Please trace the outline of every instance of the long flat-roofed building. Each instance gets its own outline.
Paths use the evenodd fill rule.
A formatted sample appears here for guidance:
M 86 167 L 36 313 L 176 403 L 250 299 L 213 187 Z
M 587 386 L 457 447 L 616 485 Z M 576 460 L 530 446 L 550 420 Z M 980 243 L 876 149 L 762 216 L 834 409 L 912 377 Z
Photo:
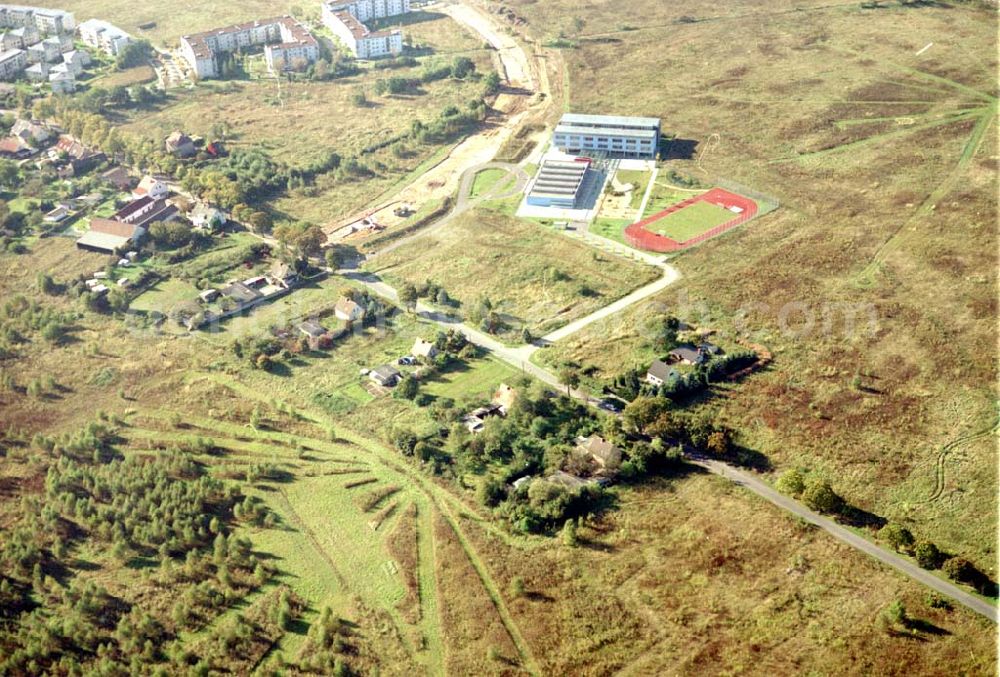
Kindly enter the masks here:
M 71 33 L 75 27 L 75 19 L 73 13 L 61 10 L 28 6 L 0 4 L 0 27 L 12 28 L 27 27 L 33 27 L 45 35 L 57 35 L 65 33 Z
M 362 0 L 336 1 L 323 3 L 322 10 L 322 21 L 351 52 L 357 58 L 366 59 L 398 55 L 403 51 L 402 32 L 397 29 L 372 31 L 364 22 L 404 14 L 410 11 L 410 0 Z
M 574 114 L 569 113 L 563 115 L 553 134 L 553 145 L 563 152 L 573 154 L 600 153 L 610 157 L 646 159 L 655 159 L 659 140 L 661 120 L 656 118 Z
M 217 78 L 220 72 L 219 57 L 227 53 L 258 45 L 265 45 L 265 59 L 272 72 L 293 69 L 315 62 L 319 57 L 319 48 L 317 40 L 305 27 L 291 16 L 283 16 L 270 19 L 244 23 L 191 35 L 182 36 L 180 41 L 182 54 L 199 78 Z
M 4 51 L 0 54 L 0 80 L 13 80 L 28 66 L 27 54 L 24 50 L 15 48 Z
M 100 50 L 111 56 L 116 56 L 132 38 L 128 33 L 105 21 L 98 19 L 89 19 L 78 26 L 78 30 L 81 40 L 90 47 Z
M 527 204 L 533 206 L 572 209 L 576 208 L 578 197 L 586 175 L 590 162 L 582 158 L 574 160 L 546 160 L 542 164 L 528 194 Z

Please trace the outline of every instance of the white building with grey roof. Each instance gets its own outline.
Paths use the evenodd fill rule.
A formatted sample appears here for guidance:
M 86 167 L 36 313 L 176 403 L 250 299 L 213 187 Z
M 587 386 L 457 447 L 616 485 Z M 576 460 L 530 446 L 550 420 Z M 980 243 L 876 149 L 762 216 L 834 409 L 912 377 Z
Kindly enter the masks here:
M 575 114 L 569 113 L 563 115 L 553 134 L 553 145 L 563 152 L 576 155 L 587 154 L 600 154 L 607 157 L 630 158 L 649 160 L 655 159 L 659 141 L 661 122 L 659 118 Z

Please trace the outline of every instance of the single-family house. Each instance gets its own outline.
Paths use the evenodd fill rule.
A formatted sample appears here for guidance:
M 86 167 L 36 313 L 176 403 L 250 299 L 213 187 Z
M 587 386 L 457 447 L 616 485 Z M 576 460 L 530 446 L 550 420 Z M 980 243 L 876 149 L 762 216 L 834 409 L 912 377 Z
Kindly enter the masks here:
M 581 437 L 577 438 L 576 443 L 577 450 L 588 457 L 597 468 L 599 473 L 608 474 L 614 474 L 620 467 L 623 453 L 613 444 L 597 434 L 585 438 Z
M 137 186 L 132 192 L 134 198 L 150 197 L 154 200 L 164 199 L 169 195 L 170 190 L 166 183 L 152 176 L 147 175 L 142 178 Z
M 67 161 L 60 170 L 60 177 L 74 176 L 85 173 L 107 158 L 103 152 L 93 150 L 85 146 L 73 137 L 68 135 L 60 135 L 57 145 L 48 152 L 58 160 L 65 156 Z
M 435 344 L 424 340 L 420 338 L 417 338 L 411 350 L 411 354 L 417 357 L 432 359 L 437 356 L 438 350 Z
M 130 191 L 133 184 L 133 179 L 123 167 L 115 166 L 101 174 L 101 179 L 120 191 Z
M 254 303 L 263 296 L 261 293 L 255 289 L 241 282 L 234 282 L 220 291 L 221 295 L 226 297 L 240 306 L 244 306 Z
M 363 319 L 365 315 L 365 311 L 364 307 L 357 303 L 352 299 L 345 297 L 341 297 L 335 306 L 335 317 L 346 322 L 354 322 Z
M 130 246 L 137 245 L 145 234 L 145 230 L 141 227 L 112 219 L 95 218 L 90 221 L 90 230 L 77 241 L 77 246 L 82 249 L 98 252 L 112 253 L 116 250 Z
M 369 376 L 370 380 L 384 387 L 394 387 L 398 382 L 401 376 L 400 372 L 390 365 L 383 365 L 370 371 Z
M 36 151 L 26 142 L 22 138 L 14 136 L 9 136 L 0 140 L 0 156 L 19 160 L 29 157 Z
M 11 129 L 10 134 L 18 137 L 31 144 L 36 145 L 43 144 L 48 141 L 53 135 L 49 127 L 41 123 L 31 120 L 21 118 L 16 120 Z
M 679 346 L 671 350 L 668 355 L 671 362 L 689 365 L 695 365 L 703 363 L 706 359 L 705 354 L 698 348 L 692 345 L 688 344 Z
M 283 261 L 274 261 L 267 276 L 273 285 L 287 289 L 289 289 L 297 284 L 299 280 L 298 274 L 293 266 Z
M 192 138 L 180 131 L 175 131 L 168 136 L 165 141 L 165 147 L 167 152 L 181 158 L 188 158 L 193 156 L 198 152 Z
M 647 371 L 645 379 L 647 383 L 657 387 L 678 376 L 678 372 L 663 361 L 658 359 L 650 365 Z
M 321 342 L 328 334 L 327 329 L 316 320 L 312 319 L 308 319 L 300 323 L 297 327 L 299 331 L 306 339 L 310 348 L 314 350 L 320 347 Z
M 188 219 L 195 228 L 211 229 L 225 224 L 227 220 L 225 213 L 218 209 L 204 202 L 198 202 L 188 214 Z

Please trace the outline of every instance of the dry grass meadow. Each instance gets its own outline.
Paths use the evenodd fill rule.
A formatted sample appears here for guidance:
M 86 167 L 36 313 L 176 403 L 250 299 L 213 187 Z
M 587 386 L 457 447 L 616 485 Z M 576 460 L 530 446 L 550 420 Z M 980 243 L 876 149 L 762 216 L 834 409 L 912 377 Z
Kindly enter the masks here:
M 550 53 L 551 77 L 574 110 L 661 115 L 667 131 L 694 144 L 693 159 L 668 159 L 667 169 L 732 179 L 780 198 L 781 209 L 675 259 L 685 278 L 667 292 L 544 351 L 552 364 L 572 359 L 604 375 L 651 357 L 641 328 L 651 315 L 665 311 L 732 336 L 744 331 L 775 351 L 771 367 L 701 403 L 739 431 L 739 442 L 766 454 L 778 472 L 795 465 L 824 473 L 851 503 L 908 525 L 919 535 L 967 556 L 995 576 L 996 489 L 995 422 L 996 211 L 995 36 L 981 12 L 961 7 L 860 9 L 857 2 L 789 7 L 771 0 L 710 6 L 686 0 L 668 5 L 639 0 L 623 18 L 620 4 L 603 0 L 581 7 L 560 1 L 508 3 L 542 42 L 564 31 L 578 46 Z M 102 410 L 121 416 L 122 453 L 147 457 L 211 438 L 211 452 L 188 452 L 209 472 L 260 498 L 276 516 L 274 527 L 239 526 L 279 573 L 265 589 L 286 584 L 306 601 L 306 624 L 327 607 L 354 624 L 352 666 L 386 674 L 769 674 L 992 675 L 996 664 L 996 626 L 965 610 L 932 607 L 926 590 L 730 484 L 698 473 L 614 488 L 618 507 L 581 525 L 576 549 L 557 539 L 513 535 L 476 504 L 473 490 L 435 478 L 384 444 L 386 432 L 397 422 L 430 426 L 430 419 L 408 402 L 370 395 L 360 384 L 359 369 L 392 360 L 435 329 L 409 316 L 339 343 L 328 354 L 297 356 L 281 374 L 249 369 L 229 351 L 228 334 L 181 336 L 132 331 L 116 318 L 82 311 L 64 346 L 31 339 L 2 369 L 19 384 L 52 375 L 60 388 L 42 397 L 0 391 L 0 428 L 8 435 L 76 431 Z M 538 227 L 496 214 L 477 212 L 376 262 L 388 280 L 436 281 L 465 303 L 484 293 L 533 326 L 577 316 L 643 282 L 646 274 Z M 107 258 L 78 252 L 69 238 L 33 241 L 27 254 L 0 253 L 0 292 L 34 294 L 36 272 L 46 269 L 62 280 L 99 270 Z M 129 28 L 150 12 L 164 33 L 281 11 L 274 5 L 145 7 L 133 17 L 123 3 L 89 3 L 78 18 L 98 14 Z M 841 321 L 829 332 L 782 332 L 781 307 L 798 301 L 806 311 L 841 302 L 872 304 L 878 320 L 874 335 L 845 336 Z M 103 553 L 88 553 L 89 566 L 71 573 L 106 586 L 126 602 L 165 608 L 169 594 Z M 13 497 L 44 492 L 45 474 L 30 456 L 0 455 L 0 535 L 17 513 Z M 516 375 L 504 365 L 482 359 L 427 386 L 434 394 L 476 398 Z M 262 663 L 231 666 L 237 672 L 265 671 L 308 648 L 304 624 L 281 634 Z M 240 111 L 250 93 L 244 88 L 215 105 L 270 135 L 278 153 L 280 132 L 261 111 Z M 906 633 L 885 625 L 884 610 L 903 600 L 916 630 Z M 244 482 L 241 475 L 258 463 L 274 467 L 274 477 Z M 68 297 L 36 295 L 48 307 L 79 310 Z M 342 120 L 318 120 L 314 135 L 335 134 Z M 215 625 L 242 613 L 238 604 L 223 610 Z M 582 284 L 603 296 L 580 298 Z M 550 267 L 570 276 L 552 283 Z

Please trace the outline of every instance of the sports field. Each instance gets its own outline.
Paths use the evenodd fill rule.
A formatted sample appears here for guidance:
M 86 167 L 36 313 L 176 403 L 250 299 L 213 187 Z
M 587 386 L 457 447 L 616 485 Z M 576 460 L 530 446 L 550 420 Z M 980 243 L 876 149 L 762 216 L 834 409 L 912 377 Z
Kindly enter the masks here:
M 733 219 L 735 214 L 729 210 L 709 202 L 698 201 L 655 222 L 648 225 L 647 229 L 653 232 L 683 243 Z

